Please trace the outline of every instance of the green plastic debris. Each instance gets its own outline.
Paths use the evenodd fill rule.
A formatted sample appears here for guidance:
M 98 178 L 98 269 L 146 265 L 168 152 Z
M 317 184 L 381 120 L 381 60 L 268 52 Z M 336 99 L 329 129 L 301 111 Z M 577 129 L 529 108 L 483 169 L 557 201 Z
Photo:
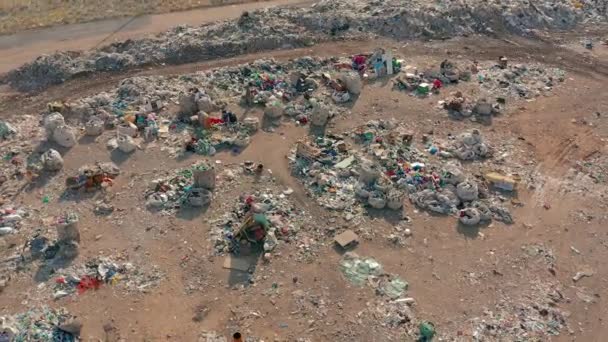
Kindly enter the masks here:
M 395 58 L 394 57 L 392 61 L 393 69 L 396 70 L 400 70 L 402 66 L 402 63 L 398 60 Z
M 193 173 L 192 170 L 188 169 L 181 170 L 179 174 L 185 178 L 187 178 L 189 179 L 193 177 Z
M 206 163 L 202 162 L 193 166 L 192 170 L 195 171 L 206 171 L 210 169 L 210 166 Z
M 370 141 L 374 139 L 374 134 L 371 132 L 366 132 L 362 134 L 364 140 L 366 141 Z
M 37 341 L 44 342 L 69 342 L 76 341 L 76 337 L 69 333 L 59 330 L 58 326 L 68 321 L 71 317 L 64 308 L 56 310 L 45 307 L 41 309 L 36 309 L 8 318 L 8 324 L 17 331 L 12 341 L 17 342 Z
M 371 258 L 362 259 L 356 258 L 346 258 L 340 263 L 341 270 L 346 277 L 354 284 L 360 286 L 364 284 L 370 276 L 379 276 L 382 272 L 382 266 L 378 262 Z
M 199 139 L 196 144 L 195 146 L 195 150 L 197 154 L 202 155 L 211 155 L 215 154 L 216 150 L 215 149 L 212 145 L 209 140 L 203 139 Z
M 431 341 L 435 335 L 436 333 L 435 327 L 433 323 L 429 322 L 421 322 L 419 326 L 420 337 L 420 341 Z
M 254 222 L 261 225 L 266 228 L 270 227 L 270 222 L 266 216 L 267 215 L 261 214 L 255 214 L 254 217 Z
M 430 85 L 426 83 L 421 83 L 417 88 L 416 90 L 419 95 L 428 95 L 430 91 Z
M 382 293 L 383 293 L 392 299 L 398 298 L 402 296 L 404 292 L 408 289 L 409 284 L 405 281 L 399 278 L 394 278 L 384 284 L 381 288 Z

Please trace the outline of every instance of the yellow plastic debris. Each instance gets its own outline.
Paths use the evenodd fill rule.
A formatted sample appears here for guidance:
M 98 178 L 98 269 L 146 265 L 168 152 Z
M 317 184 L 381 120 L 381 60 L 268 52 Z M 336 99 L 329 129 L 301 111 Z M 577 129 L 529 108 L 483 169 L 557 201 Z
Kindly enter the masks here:
M 518 184 L 518 180 L 512 177 L 506 176 L 496 172 L 490 172 L 485 174 L 485 179 L 495 187 L 503 190 L 510 191 L 514 191 Z

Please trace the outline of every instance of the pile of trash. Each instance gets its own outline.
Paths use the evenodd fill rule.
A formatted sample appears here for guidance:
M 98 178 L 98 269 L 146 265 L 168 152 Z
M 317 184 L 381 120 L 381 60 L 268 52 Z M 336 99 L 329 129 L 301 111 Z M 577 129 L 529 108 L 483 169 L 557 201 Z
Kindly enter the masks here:
M 448 111 L 448 115 L 452 118 L 460 120 L 464 118 L 471 118 L 472 121 L 484 122 L 491 123 L 492 117 L 500 113 L 501 113 L 506 103 L 506 99 L 501 97 L 497 97 L 495 102 L 486 97 L 481 97 L 474 103 L 470 102 L 459 90 L 451 93 L 449 97 L 439 102 L 440 106 Z
M 6 131 L 11 133 L 0 138 L 0 143 L 5 139 L 10 139 L 10 143 L 0 144 L 0 154 L 2 157 L 0 161 L 1 166 L 0 171 L 0 185 L 10 180 L 15 180 L 19 181 L 24 180 L 29 182 L 37 178 L 44 170 L 53 173 L 59 170 L 63 167 L 63 161 L 60 153 L 53 149 L 45 150 L 40 144 L 37 148 L 32 142 L 37 142 L 44 138 L 44 133 L 37 124 L 31 124 L 39 119 L 30 115 L 21 115 L 13 117 L 10 123 L 4 121 L 0 122 L 0 132 L 5 127 L 11 128 Z M 3 126 L 4 122 L 8 126 Z
M 131 115 L 155 112 L 167 107 L 168 103 L 180 103 L 180 114 L 186 119 L 200 111 L 208 113 L 216 112 L 233 100 L 242 101 L 246 104 L 263 106 L 274 101 L 289 102 L 299 95 L 312 92 L 317 89 L 324 73 L 335 71 L 334 65 L 335 59 L 304 57 L 282 63 L 272 59 L 262 59 L 241 65 L 217 68 L 207 71 L 170 77 L 157 75 L 132 77 L 122 80 L 116 88 L 90 97 L 79 99 L 67 104 L 67 109 L 84 122 L 95 116 L 101 116 L 103 120 L 108 113 L 119 118 Z
M 410 66 L 406 66 L 403 73 L 399 75 L 393 81 L 393 87 L 399 90 L 408 91 L 418 97 L 425 97 L 432 94 L 437 93 L 443 88 L 451 84 L 456 84 L 462 81 L 471 81 L 472 73 L 476 72 L 475 65 L 465 68 L 461 68 L 457 66 L 455 62 L 448 60 L 443 60 L 438 70 L 429 69 L 419 73 L 415 67 Z
M 560 308 L 560 303 L 567 301 L 558 285 L 547 283 L 536 283 L 526 296 L 522 296 L 519 301 L 507 298 L 500 300 L 492 310 L 486 310 L 484 316 L 473 319 L 470 323 L 470 335 L 474 341 L 512 340 L 528 340 L 532 338 L 542 340 L 546 340 L 558 335 L 565 329 L 568 329 L 567 318 L 569 314 Z
M 145 271 L 142 267 L 134 265 L 130 263 L 123 263 L 115 261 L 109 258 L 102 257 L 91 259 L 81 265 L 72 266 L 66 269 L 62 269 L 52 281 L 54 282 L 53 291 L 53 298 L 58 299 L 76 294 L 80 295 L 89 290 L 96 290 L 105 285 L 119 286 L 130 292 L 146 292 L 151 288 L 158 286 L 162 278 L 162 274 L 156 267 L 152 267 L 151 270 Z
M 32 180 L 36 178 L 45 172 L 51 173 L 56 173 L 62 169 L 64 165 L 64 161 L 61 153 L 54 149 L 49 149 L 43 152 L 39 151 L 32 152 L 27 158 L 26 163 L 26 171 Z
M 299 124 L 325 125 L 331 117 L 341 114 L 347 109 L 333 105 L 332 97 L 339 92 L 341 99 L 354 97 L 361 92 L 362 84 L 361 75 L 352 71 L 353 65 L 351 57 L 335 58 L 319 58 L 304 57 L 281 63 L 271 59 L 259 60 L 234 67 L 225 67 L 203 72 L 172 77 L 158 76 L 141 76 L 124 79 L 115 89 L 66 103 L 49 103 L 49 113 L 44 120 L 48 138 L 66 148 L 75 144 L 76 136 L 74 130 L 66 124 L 62 113 L 77 119 L 87 136 L 99 136 L 107 129 L 116 130 L 116 136 L 108 141 L 108 148 L 130 153 L 137 148 L 136 137 L 143 137 L 146 142 L 160 137 L 168 143 L 177 142 L 183 152 L 185 139 L 185 150 L 208 156 L 223 148 L 244 148 L 250 143 L 251 137 L 260 127 L 260 120 L 253 116 L 240 119 L 227 109 L 229 104 L 241 103 L 251 107 L 257 106 L 263 108 L 265 121 L 275 125 L 284 117 L 289 117 Z M 180 104 L 176 117 L 169 112 L 170 103 Z
M 215 249 L 215 253 L 222 254 L 230 252 L 238 255 L 243 246 L 249 246 L 268 253 L 272 252 L 281 241 L 289 243 L 293 241 L 298 232 L 306 225 L 311 223 L 306 217 L 306 213 L 291 202 L 284 193 L 277 194 L 267 190 L 241 195 L 233 209 L 227 212 L 221 217 L 214 221 L 214 227 L 211 234 Z
M 65 182 L 67 189 L 74 190 L 84 189 L 87 191 L 93 191 L 113 185 L 113 181 L 120 173 L 120 169 L 115 164 L 108 162 L 103 163 L 99 162 L 92 165 L 86 165 L 79 168 L 76 175 L 68 177 Z
M 70 126 L 66 124 L 64 117 L 61 113 L 57 112 L 52 112 L 47 115 L 43 118 L 43 123 L 47 136 L 48 140 L 57 144 L 62 147 L 66 148 L 70 148 L 74 146 L 77 142 L 76 133 L 74 129 Z
M 490 199 L 490 193 L 471 177 L 467 176 L 457 162 L 442 162 L 438 163 L 416 148 L 414 144 L 413 133 L 389 120 L 373 120 L 353 131 L 355 141 L 362 145 L 364 150 L 376 160 L 367 168 L 377 173 L 374 191 L 381 189 L 383 184 L 391 190 L 386 191 L 386 205 L 390 208 L 398 208 L 400 204 L 391 205 L 391 200 L 395 202 L 407 195 L 412 203 L 423 209 L 442 214 L 458 214 L 460 221 L 467 225 L 474 225 L 494 219 L 508 223 L 513 222 L 508 210 Z M 464 160 L 472 160 L 485 158 L 491 156 L 491 150 L 477 129 L 456 137 L 451 144 L 439 144 L 431 142 L 429 137 L 423 137 L 423 141 L 427 146 L 428 153 L 446 159 L 454 156 Z M 366 197 L 368 190 L 359 186 L 357 196 Z
M 455 139 L 449 152 L 455 155 L 458 159 L 466 161 L 479 160 L 491 157 L 492 153 L 491 148 L 485 141 L 479 130 L 475 129 L 474 130 L 460 134 Z
M 361 258 L 356 254 L 348 251 L 344 256 L 340 263 L 340 268 L 345 277 L 351 282 L 358 286 L 368 285 L 374 288 L 378 294 L 394 300 L 402 296 L 408 289 L 408 283 L 397 276 L 389 274 L 384 272 L 381 265 L 375 260 L 371 258 Z
M 508 64 L 498 62 L 498 64 L 488 63 L 480 68 L 476 76 L 482 91 L 497 97 L 503 98 L 521 98 L 530 99 L 550 93 L 554 87 L 565 80 L 565 71 L 558 68 L 550 67 L 540 64 Z M 507 59 L 503 56 L 502 60 Z
M 353 94 L 359 94 L 361 84 L 348 78 L 348 71 L 353 69 L 351 58 L 345 57 L 320 58 L 316 57 L 301 57 L 287 62 L 279 62 L 273 59 L 260 59 L 246 64 L 212 69 L 208 71 L 171 77 L 161 76 L 138 76 L 125 79 L 115 89 L 90 97 L 77 100 L 70 104 L 71 109 L 78 117 L 87 118 L 96 111 L 103 110 L 118 116 L 122 116 L 138 110 L 154 111 L 166 107 L 168 102 L 180 103 L 180 115 L 188 116 L 200 111 L 209 113 L 218 111 L 232 100 L 240 100 L 243 104 L 251 106 L 256 105 L 270 107 L 277 102 L 290 102 L 302 95 L 311 95 L 324 83 L 341 82 Z
M 251 141 L 251 136 L 259 129 L 259 120 L 255 117 L 250 117 L 240 122 L 232 124 L 226 124 L 222 121 L 215 124 L 207 129 L 203 129 L 200 127 L 195 127 L 190 139 L 186 141 L 184 149 L 181 153 L 190 152 L 205 156 L 212 156 L 217 152 L 223 149 L 242 149 L 249 145 Z
M 464 173 L 462 166 L 456 161 L 446 162 L 442 159 L 480 160 L 491 156 L 491 149 L 477 129 L 455 137 L 448 143 L 432 142 L 427 136 L 423 137 L 426 151 L 418 150 L 414 143 L 414 134 L 405 127 L 391 120 L 373 120 L 345 135 L 329 134 L 323 137 L 298 142 L 290 157 L 291 171 L 302 179 L 308 190 L 321 205 L 329 209 L 354 212 L 361 206 L 382 209 L 401 210 L 407 197 L 418 207 L 432 212 L 449 215 L 457 215 L 463 224 L 474 225 L 494 219 L 508 223 L 514 222 L 507 209 L 492 199 L 485 182 L 480 182 Z M 494 176 L 488 183 L 508 185 L 499 177 Z M 359 149 L 350 147 L 351 138 Z
M 30 310 L 24 313 L 18 314 L 11 316 L 4 316 L 0 317 L 0 340 L 5 341 L 29 341 L 52 342 L 60 341 L 65 342 L 73 342 L 78 341 L 82 324 L 75 320 L 75 317 L 71 315 L 63 308 L 55 309 L 44 307 L 43 308 Z
M 535 29 L 568 29 L 583 21 L 605 22 L 607 15 L 605 7 L 593 0 L 582 0 L 574 2 L 566 0 L 536 2 L 533 6 L 522 0 L 490 3 L 479 1 L 467 2 L 431 3 L 418 0 L 406 4 L 398 0 L 381 1 L 369 0 L 350 1 L 348 4 L 325 0 L 309 7 L 270 8 L 243 13 L 239 19 L 223 21 L 196 27 L 178 26 L 154 37 L 115 43 L 90 51 L 78 53 L 59 52 L 52 55 L 45 55 L 10 72 L 5 79 L 14 87 L 23 90 L 35 90 L 62 83 L 78 75 L 99 71 L 120 71 L 128 68 L 158 63 L 176 64 L 230 57 L 242 54 L 288 47 L 293 48 L 309 46 L 314 43 L 339 39 L 361 38 L 362 33 L 371 36 L 383 36 L 400 39 L 421 37 L 428 38 L 443 38 L 476 33 L 487 33 L 505 29 L 517 34 L 526 34 Z
M 0 236 L 12 234 L 16 232 L 20 227 L 22 220 L 29 215 L 24 209 L 16 209 L 11 206 L 0 207 Z
M 305 184 L 309 192 L 316 198 L 318 203 L 326 208 L 334 210 L 351 210 L 356 205 L 355 188 L 357 181 L 355 174 L 359 161 L 347 144 L 343 136 L 329 134 L 324 137 L 298 142 L 296 148 L 291 150 L 290 161 L 292 173 L 300 178 Z
M 213 191 L 216 185 L 216 175 L 215 168 L 209 163 L 204 161 L 193 165 L 192 167 L 178 171 L 171 178 L 157 179 L 152 181 L 149 188 L 144 195 L 146 200 L 146 207 L 152 210 L 163 210 L 167 212 L 174 212 L 184 207 L 203 207 L 209 205 L 213 197 Z
M 358 315 L 366 321 L 365 325 L 372 325 L 385 327 L 390 329 L 390 337 L 397 336 L 396 331 L 402 332 L 407 336 L 407 340 L 418 341 L 432 341 L 437 334 L 435 326 L 432 322 L 419 320 L 414 313 L 412 307 L 415 303 L 414 298 L 400 298 L 395 300 L 385 301 L 379 301 Z
M 577 161 L 559 181 L 559 191 L 563 194 L 576 194 L 591 198 L 597 199 L 604 203 L 607 201 L 605 194 L 604 186 L 608 180 L 608 158 L 605 153 L 601 153 L 599 150 L 592 155 L 588 156 L 585 160 Z M 543 184 L 547 176 L 535 173 L 534 177 L 538 184 Z
M 444 60 L 440 65 L 439 70 L 427 70 L 420 73 L 414 66 L 405 66 L 405 73 L 398 75 L 393 82 L 395 88 L 410 91 L 414 96 L 425 97 L 431 94 L 439 94 L 440 90 L 451 84 L 467 81 L 475 80 L 480 84 L 481 94 L 473 98 L 468 98 L 460 91 L 451 92 L 449 96 L 439 102 L 440 107 L 446 109 L 451 117 L 457 119 L 470 118 L 475 121 L 485 121 L 490 120 L 492 116 L 500 113 L 506 105 L 508 99 L 529 99 L 543 95 L 548 95 L 554 86 L 565 80 L 565 72 L 559 69 L 540 64 L 509 64 L 507 57 L 501 56 L 497 63 L 471 61 L 468 66 L 460 68 L 454 61 Z

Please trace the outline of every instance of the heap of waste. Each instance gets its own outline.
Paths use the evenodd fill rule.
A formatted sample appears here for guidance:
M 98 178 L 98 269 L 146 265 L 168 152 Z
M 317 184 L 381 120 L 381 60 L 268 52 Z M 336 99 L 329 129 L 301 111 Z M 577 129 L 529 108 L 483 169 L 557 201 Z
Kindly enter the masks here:
M 517 300 L 506 298 L 500 300 L 495 307 L 484 311 L 484 316 L 472 319 L 469 324 L 471 338 L 476 341 L 505 340 L 529 340 L 531 336 L 543 340 L 549 340 L 553 336 L 559 335 L 561 331 L 568 328 L 566 319 L 570 314 L 560 308 L 560 304 L 566 300 L 559 286 L 548 283 L 538 283 L 533 285 L 526 295 Z
M 65 148 L 69 148 L 74 146 L 77 142 L 76 138 L 76 134 L 72 127 L 66 124 L 65 120 L 62 114 L 58 112 L 52 112 L 45 116 L 43 120 L 44 127 L 46 131 L 48 140 L 57 144 Z
M 0 339 L 3 341 L 29 341 L 52 342 L 58 341 L 73 342 L 78 341 L 80 332 L 81 324 L 74 320 L 74 317 L 68 313 L 66 309 L 52 309 L 44 306 L 43 308 L 30 310 L 26 312 L 12 316 L 4 316 L 0 317 Z
M 161 272 L 155 267 L 147 271 L 143 268 L 129 263 L 124 263 L 115 261 L 109 258 L 102 257 L 91 259 L 81 265 L 76 265 L 60 271 L 54 279 L 53 298 L 57 299 L 75 294 L 82 294 L 89 290 L 95 290 L 106 285 L 118 286 L 130 292 L 146 292 L 151 288 L 158 286 L 162 278 Z
M 462 81 L 471 81 L 472 73 L 476 71 L 474 64 L 467 68 L 460 68 L 453 62 L 445 59 L 440 65 L 439 70 L 430 69 L 420 73 L 414 66 L 405 66 L 404 72 L 394 79 L 393 84 L 394 88 L 401 90 L 408 91 L 413 95 L 420 97 L 425 97 L 432 94 L 437 93 L 443 88 L 451 84 L 456 84 Z
M 457 214 L 462 224 L 473 225 L 494 219 L 508 223 L 513 223 L 508 210 L 492 199 L 484 184 L 465 174 L 457 161 L 442 161 L 454 157 L 465 160 L 475 160 L 491 157 L 491 149 L 479 131 L 475 130 L 453 137 L 451 143 L 426 142 L 428 152 L 422 152 L 415 147 L 413 133 L 392 121 L 372 121 L 352 131 L 349 136 L 330 134 L 323 138 L 299 142 L 291 157 L 292 171 L 303 180 L 309 191 L 321 205 L 331 209 L 353 211 L 358 203 L 376 209 L 388 208 L 394 210 L 400 210 L 406 197 L 419 208 L 442 214 Z M 348 138 L 353 140 L 359 150 L 350 147 Z
M 179 104 L 179 119 L 188 121 L 199 112 L 210 114 L 225 108 L 228 102 L 236 100 L 248 105 L 259 105 L 270 109 L 277 106 L 289 116 L 300 105 L 298 100 L 304 95 L 308 96 L 319 90 L 322 83 L 333 84 L 352 67 L 350 58 L 324 58 L 302 57 L 286 62 L 279 62 L 272 59 L 260 59 L 247 64 L 213 69 L 205 72 L 168 77 L 164 76 L 138 76 L 124 79 L 112 90 L 64 104 L 57 109 L 68 112 L 83 123 L 88 131 L 90 126 L 95 127 L 100 123 L 108 127 L 118 125 L 121 118 L 142 129 L 149 125 L 151 118 L 147 115 L 163 111 L 171 102 Z M 292 110 L 282 104 L 294 102 Z M 200 124 L 205 124 L 203 119 Z
M 206 72 L 172 77 L 158 76 L 141 76 L 124 79 L 115 89 L 67 103 L 49 103 L 49 113 L 44 120 L 49 139 L 65 146 L 74 145 L 76 136 L 67 134 L 73 130 L 65 124 L 62 113 L 69 113 L 70 117 L 79 120 L 87 136 L 99 136 L 106 129 L 115 129 L 117 134 L 108 143 L 108 147 L 130 154 L 137 146 L 137 137 L 142 137 L 146 142 L 160 137 L 170 143 L 177 143 L 189 151 L 204 155 L 212 155 L 221 148 L 242 148 L 248 145 L 252 136 L 260 126 L 259 118 L 253 116 L 240 119 L 227 109 L 229 104 L 241 103 L 251 107 L 260 107 L 264 112 L 264 119 L 273 124 L 279 124 L 282 117 L 289 117 L 301 124 L 311 123 L 316 126 L 324 126 L 330 118 L 342 113 L 345 109 L 333 105 L 332 97 L 349 98 L 361 92 L 362 82 L 360 74 L 349 71 L 353 68 L 352 57 L 322 58 L 303 57 L 283 63 L 272 60 L 259 60 L 239 66 L 218 68 Z M 179 103 L 178 115 L 172 115 L 170 103 Z M 71 139 L 65 138 L 66 133 Z
M 275 249 L 280 240 L 284 242 L 291 242 L 301 229 L 307 222 L 304 211 L 295 205 L 283 194 L 276 194 L 270 191 L 259 191 L 254 193 L 241 195 L 233 210 L 226 213 L 216 221 L 211 235 L 215 246 L 215 253 L 220 254 L 231 252 L 237 255 L 243 246 L 253 246 L 262 249 L 266 252 L 270 252 Z
M 317 42 L 354 38 L 361 39 L 361 35 L 382 36 L 399 39 L 422 37 L 427 38 L 441 38 L 506 30 L 518 34 L 527 34 L 535 29 L 568 29 L 584 21 L 605 22 L 607 17 L 606 9 L 596 0 L 582 0 L 574 2 L 568 0 L 546 1 L 537 1 L 534 6 L 519 0 L 491 3 L 480 1 L 438 3 L 418 0 L 405 3 L 399 0 L 376 1 L 372 0 L 358 0 L 345 3 L 323 0 L 313 6 L 301 7 L 271 8 L 244 13 L 239 19 L 223 21 L 196 27 L 178 26 L 154 37 L 115 43 L 85 52 L 77 53 L 59 52 L 52 55 L 45 55 L 10 72 L 5 78 L 11 85 L 22 90 L 35 90 L 64 82 L 78 75 L 98 71 L 118 71 L 154 63 L 170 63 L 175 64 L 229 57 L 242 54 L 288 47 L 304 47 Z
M 506 66 L 500 64 L 488 64 L 481 66 L 477 75 L 477 79 L 480 84 L 482 90 L 489 94 L 503 98 L 509 97 L 531 99 L 550 92 L 553 87 L 565 80 L 565 72 L 560 69 L 539 64 L 510 64 Z
M 206 162 L 201 162 L 187 169 L 181 170 L 177 172 L 169 178 L 154 180 L 145 194 L 146 202 L 146 206 L 151 209 L 160 210 L 174 211 L 184 207 L 201 207 L 208 206 L 212 199 L 216 181 L 216 175 L 215 168 Z
M 313 140 L 299 141 L 290 158 L 292 171 L 296 176 L 301 177 L 307 186 L 309 191 L 316 197 L 319 204 L 329 209 L 340 210 L 352 209 L 356 202 L 353 191 L 357 182 L 353 171 L 359 163 L 358 159 L 352 153 L 342 136 L 330 134 Z
M 113 180 L 120 174 L 120 170 L 114 163 L 101 163 L 99 162 L 92 165 L 86 165 L 79 168 L 76 175 L 66 178 L 65 184 L 68 189 L 76 190 L 84 188 L 87 191 L 92 191 L 110 186 L 113 184 Z

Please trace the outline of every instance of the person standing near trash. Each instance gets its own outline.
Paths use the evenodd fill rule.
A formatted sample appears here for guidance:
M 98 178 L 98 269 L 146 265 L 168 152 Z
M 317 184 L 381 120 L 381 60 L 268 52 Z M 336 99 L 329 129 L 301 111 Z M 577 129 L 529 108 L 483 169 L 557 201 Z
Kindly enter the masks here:
M 233 112 L 225 110 L 222 110 L 222 121 L 227 125 L 232 125 L 236 124 L 238 120 L 236 115 Z
M 385 75 L 385 64 L 381 57 L 379 57 L 373 62 L 375 73 L 376 73 L 376 77 L 380 77 Z
M 360 73 L 361 73 L 365 72 L 366 66 L 366 57 L 362 55 L 357 55 L 353 57 L 353 63 L 352 68 Z
M 249 82 L 246 87 L 244 98 L 246 106 L 252 106 L 254 103 L 254 93 L 253 95 L 252 87 L 254 87 L 254 84 L 251 82 Z

